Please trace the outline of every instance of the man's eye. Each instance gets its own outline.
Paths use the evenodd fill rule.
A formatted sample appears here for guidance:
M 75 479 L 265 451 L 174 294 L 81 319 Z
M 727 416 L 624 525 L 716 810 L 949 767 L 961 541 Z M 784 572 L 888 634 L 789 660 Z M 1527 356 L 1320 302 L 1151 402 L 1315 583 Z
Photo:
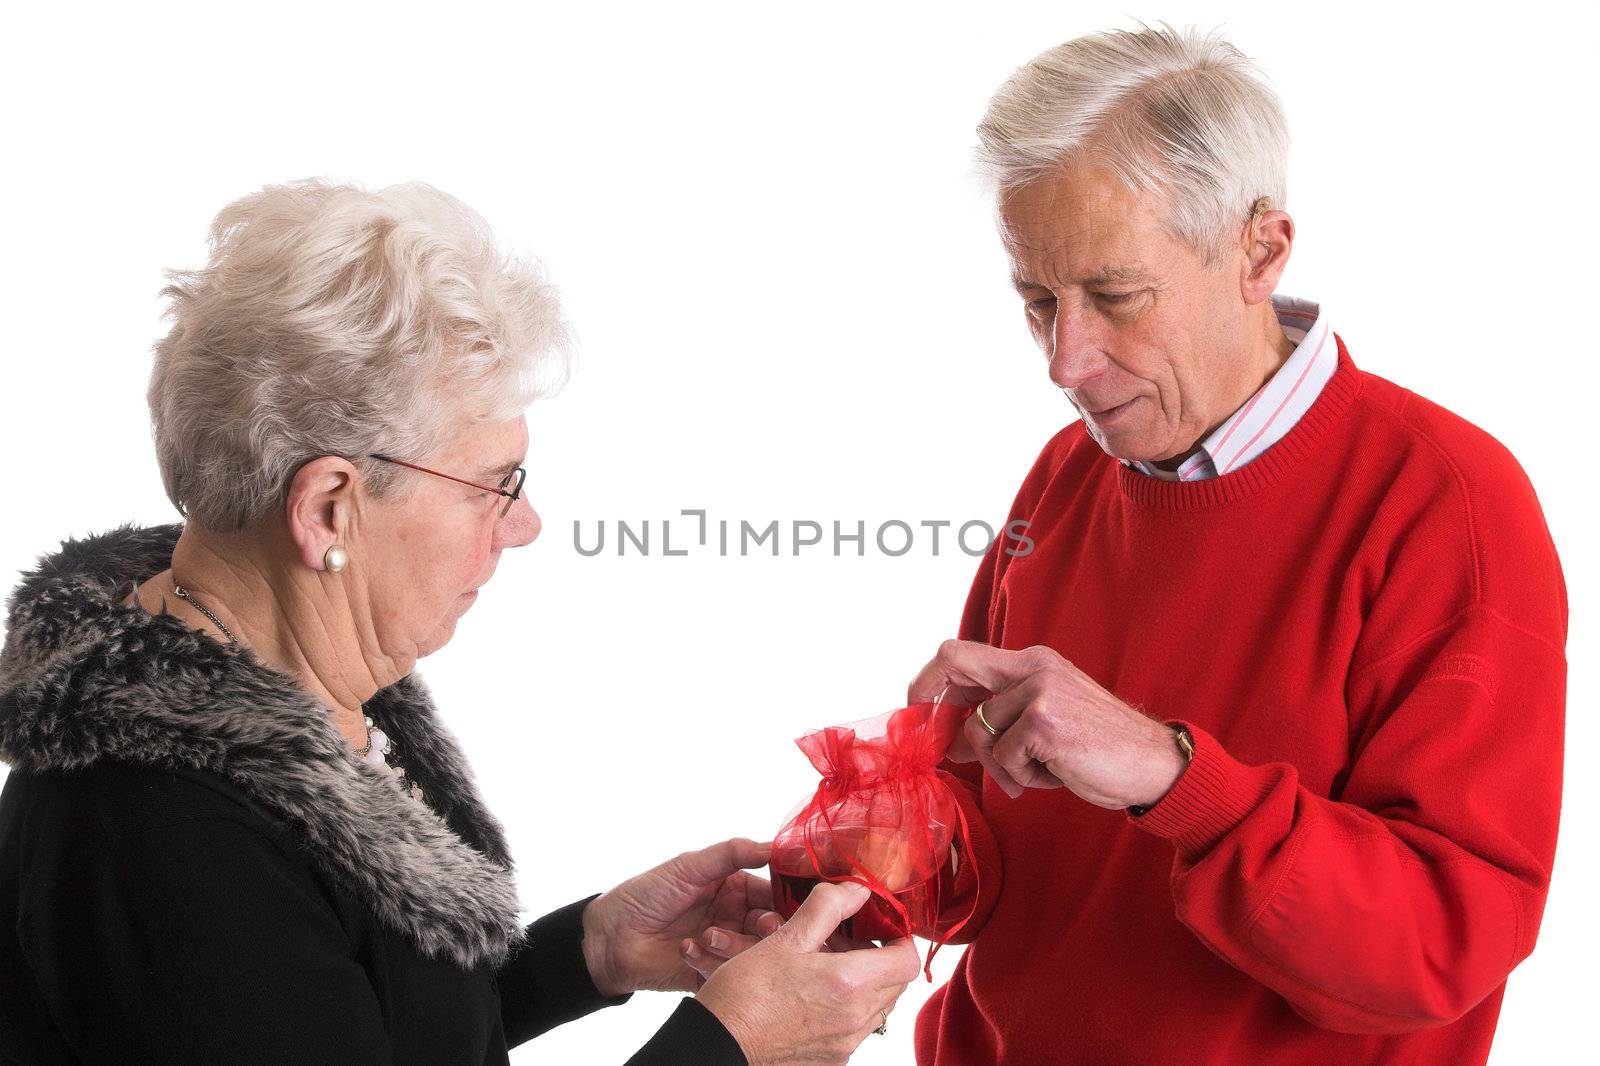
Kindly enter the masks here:
M 1048 314 L 1053 308 L 1056 301 L 1054 297 L 1043 297 L 1027 301 L 1025 306 L 1030 313 L 1038 315 Z
M 1110 293 L 1102 292 L 1095 295 L 1105 303 L 1118 304 L 1125 302 L 1133 297 L 1136 294 L 1132 292 L 1122 293 Z

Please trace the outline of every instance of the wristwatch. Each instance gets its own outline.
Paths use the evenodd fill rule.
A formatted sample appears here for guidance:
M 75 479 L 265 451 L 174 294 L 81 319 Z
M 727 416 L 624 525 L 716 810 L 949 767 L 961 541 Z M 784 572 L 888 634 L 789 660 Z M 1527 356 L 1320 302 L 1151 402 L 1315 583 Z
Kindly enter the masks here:
M 1195 754 L 1195 747 L 1192 735 L 1188 729 L 1180 723 L 1168 723 L 1174 734 L 1177 747 L 1184 757 L 1186 765 L 1192 762 Z M 1156 804 L 1140 805 L 1130 805 L 1127 809 L 1132 816 L 1142 816 Z

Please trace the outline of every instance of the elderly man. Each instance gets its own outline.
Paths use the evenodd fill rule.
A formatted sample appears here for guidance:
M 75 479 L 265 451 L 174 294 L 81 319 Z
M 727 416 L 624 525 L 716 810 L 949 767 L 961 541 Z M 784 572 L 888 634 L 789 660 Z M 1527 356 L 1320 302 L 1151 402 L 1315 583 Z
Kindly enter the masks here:
M 1358 368 L 1319 304 L 1272 295 L 1290 256 L 1296 226 L 1283 210 L 1287 132 L 1278 101 L 1224 40 L 1164 28 L 1083 37 L 1039 55 L 1000 89 L 980 127 L 983 158 L 998 179 L 1001 233 L 1027 320 L 1053 380 L 1082 416 L 1049 441 L 1022 485 L 1010 517 L 1030 523 L 1031 555 L 998 540 L 978 572 L 959 631 L 910 686 L 913 700 L 949 690 L 979 707 L 947 762 L 974 830 L 972 853 L 958 868 L 943 922 L 972 916 L 957 938 L 972 946 L 917 1021 L 918 1062 L 942 1064 L 1470 1064 L 1486 1060 L 1508 972 L 1533 949 L 1552 865 L 1560 799 L 1567 606 L 1561 567 L 1530 483 L 1509 452 L 1485 432 L 1412 392 Z

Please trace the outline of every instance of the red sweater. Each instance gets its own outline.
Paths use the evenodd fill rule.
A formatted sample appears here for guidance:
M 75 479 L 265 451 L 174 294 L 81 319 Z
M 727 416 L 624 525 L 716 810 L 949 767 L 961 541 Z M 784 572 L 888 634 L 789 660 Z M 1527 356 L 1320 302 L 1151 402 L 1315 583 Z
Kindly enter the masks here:
M 1354 366 L 1341 339 L 1338 369 L 1312 407 L 1282 440 L 1245 467 L 1217 479 L 1183 483 L 1152 479 L 1107 456 L 1075 422 L 1049 442 L 1019 491 L 1011 518 L 1029 520 L 1034 552 L 1011 557 L 1002 538 L 982 564 L 967 604 L 960 635 L 1006 648 L 1050 645 L 1127 703 L 1192 728 L 1196 756 L 1174 789 L 1142 818 L 1092 807 L 1065 790 L 1030 790 L 1013 802 L 971 765 L 948 764 L 972 824 L 982 892 L 954 978 L 931 998 L 916 1023 L 918 1063 L 1251 1066 L 1467 1065 L 1486 1060 L 1508 972 L 1534 947 L 1556 844 L 1562 765 L 1567 604 L 1560 564 L 1533 490 L 1515 459 L 1491 436 L 1417 395 Z M 945 918 L 962 917 L 973 900 L 967 863 Z

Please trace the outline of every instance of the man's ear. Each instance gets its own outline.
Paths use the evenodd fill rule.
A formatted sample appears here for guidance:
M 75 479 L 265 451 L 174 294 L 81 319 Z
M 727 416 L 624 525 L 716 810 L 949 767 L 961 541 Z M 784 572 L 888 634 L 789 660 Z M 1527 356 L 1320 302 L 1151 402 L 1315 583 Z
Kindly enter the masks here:
M 358 471 L 348 460 L 335 456 L 322 456 L 303 465 L 292 478 L 287 496 L 285 513 L 289 533 L 304 564 L 314 570 L 325 570 L 324 557 L 329 547 L 339 543 L 348 549 L 354 512 Z
M 1271 209 L 1270 197 L 1261 197 L 1257 202 L 1242 236 L 1244 255 L 1241 277 L 1241 294 L 1246 304 L 1256 304 L 1267 300 L 1276 289 L 1290 256 L 1295 231 L 1292 218 L 1284 211 Z

